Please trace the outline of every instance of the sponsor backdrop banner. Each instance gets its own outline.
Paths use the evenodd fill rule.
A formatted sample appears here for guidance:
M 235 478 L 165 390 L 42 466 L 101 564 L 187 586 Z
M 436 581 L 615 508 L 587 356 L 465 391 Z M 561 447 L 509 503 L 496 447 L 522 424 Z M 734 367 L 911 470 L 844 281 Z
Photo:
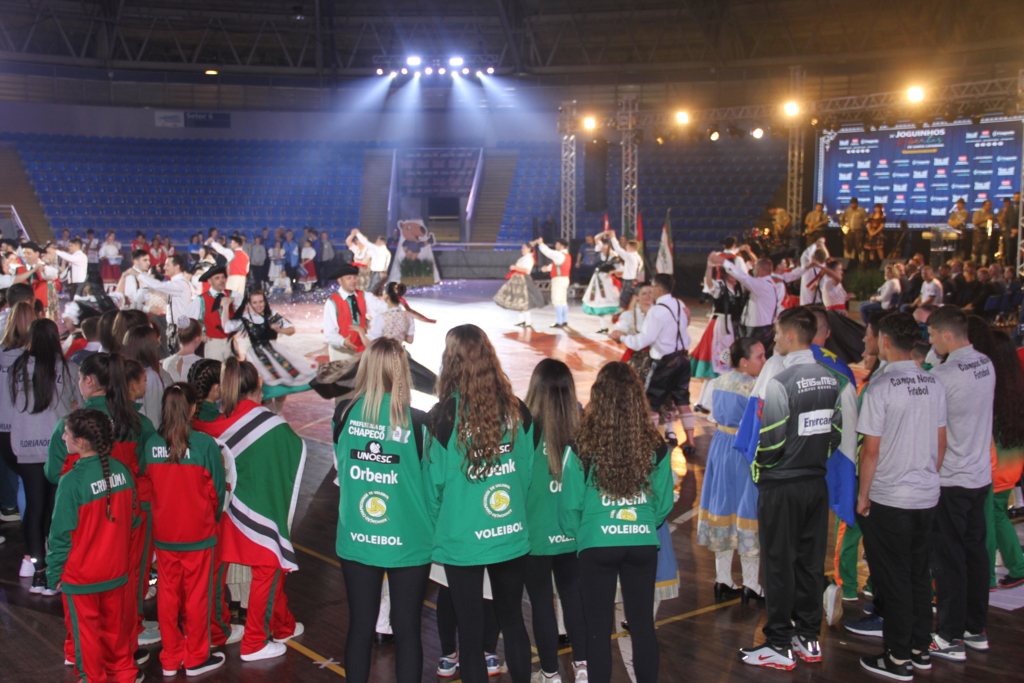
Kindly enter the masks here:
M 972 212 L 988 198 L 996 212 L 1002 207 L 1002 199 L 1016 191 L 1021 177 L 1022 121 L 1008 120 L 981 124 L 939 124 L 923 129 L 880 130 L 875 132 L 824 132 L 818 140 L 816 180 L 816 201 L 823 202 L 829 215 L 843 209 L 853 197 L 870 213 L 875 202 L 883 204 L 889 223 L 907 220 L 912 227 L 923 227 L 946 222 L 956 200 L 962 197 Z

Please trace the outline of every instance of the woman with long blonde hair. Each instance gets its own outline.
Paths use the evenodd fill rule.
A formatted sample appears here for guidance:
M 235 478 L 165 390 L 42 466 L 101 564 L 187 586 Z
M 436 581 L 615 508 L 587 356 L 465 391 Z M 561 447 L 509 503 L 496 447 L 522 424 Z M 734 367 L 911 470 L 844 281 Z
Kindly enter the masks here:
M 610 640 L 613 630 L 616 583 L 620 582 L 633 648 L 633 664 L 637 683 L 653 683 L 658 677 L 659 655 L 652 610 L 659 543 L 657 532 L 673 506 L 672 475 L 667 447 L 654 426 L 643 387 L 632 367 L 622 362 L 610 362 L 600 370 L 591 390 L 591 400 L 583 414 L 575 445 L 567 452 L 562 475 L 562 502 L 559 514 L 564 535 L 576 538 L 581 588 L 588 630 L 587 654 L 589 681 L 603 683 L 611 679 Z
M 440 400 L 428 418 L 428 461 L 424 470 L 428 509 L 435 526 L 432 560 L 444 566 L 458 624 L 462 678 L 472 683 L 488 679 L 483 640 L 484 622 L 483 575 L 487 569 L 499 624 L 504 637 L 507 664 L 513 681 L 525 683 L 530 677 L 531 652 L 521 605 L 530 542 L 526 502 L 533 462 L 532 420 L 526 406 L 516 398 L 486 334 L 476 325 L 462 325 L 449 330 L 436 392 Z
M 396 644 L 395 673 L 398 683 L 419 682 L 422 672 L 421 611 L 430 569 L 433 531 L 424 494 L 421 463 L 423 455 L 422 430 L 427 414 L 411 408 L 410 371 L 401 341 L 382 337 L 371 342 L 360 359 L 351 403 L 340 404 L 336 413 L 334 437 L 340 495 L 336 551 L 341 560 L 349 606 L 349 631 L 346 643 L 345 667 L 348 680 L 360 683 L 370 680 L 371 653 L 384 575 L 388 577 L 391 622 Z

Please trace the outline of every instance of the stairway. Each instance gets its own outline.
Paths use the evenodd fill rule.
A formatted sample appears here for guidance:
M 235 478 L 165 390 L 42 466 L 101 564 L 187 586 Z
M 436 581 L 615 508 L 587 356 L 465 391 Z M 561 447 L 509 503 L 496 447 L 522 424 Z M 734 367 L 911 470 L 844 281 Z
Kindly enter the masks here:
M 16 149 L 3 147 L 0 151 L 0 205 L 13 205 L 32 240 L 40 244 L 53 240 L 53 233 L 49 222 L 44 213 L 38 197 L 31 184 L 24 166 Z
M 518 160 L 518 150 L 485 150 L 483 176 L 476 207 L 471 242 L 496 243 Z
M 393 158 L 393 150 L 365 150 L 364 155 L 362 186 L 360 229 L 371 241 L 381 235 L 387 236 L 388 232 L 395 227 L 387 224 L 388 203 L 391 181 Z

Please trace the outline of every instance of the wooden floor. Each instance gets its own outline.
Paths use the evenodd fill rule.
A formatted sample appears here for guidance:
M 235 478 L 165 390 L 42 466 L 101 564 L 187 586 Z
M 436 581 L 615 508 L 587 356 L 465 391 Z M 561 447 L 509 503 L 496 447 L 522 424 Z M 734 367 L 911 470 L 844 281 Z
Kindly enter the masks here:
M 839 627 L 822 627 L 823 662 L 784 673 L 747 666 L 738 661 L 736 649 L 762 641 L 763 609 L 734 602 L 713 603 L 714 564 L 712 554 L 696 545 L 696 513 L 705 456 L 715 426 L 698 420 L 697 456 L 688 463 L 677 449 L 672 464 L 681 477 L 679 501 L 669 517 L 682 581 L 679 598 L 662 603 L 657 616 L 661 658 L 660 681 L 838 681 L 871 679 L 858 665 L 858 657 L 880 651 L 882 641 L 854 635 Z M 307 441 L 309 453 L 292 537 L 300 554 L 300 571 L 290 576 L 286 589 L 293 612 L 306 625 L 306 633 L 290 644 L 286 657 L 266 662 L 242 664 L 237 645 L 227 647 L 228 665 L 197 680 L 262 682 L 335 681 L 343 679 L 347 610 L 344 584 L 334 551 L 338 496 L 331 469 L 330 424 L 332 405 L 309 393 L 289 398 L 283 414 Z M 599 322 L 571 306 L 568 331 L 549 330 L 554 318 L 550 307 L 534 313 L 535 332 L 514 327 L 516 314 L 500 309 L 490 301 L 500 282 L 467 282 L 441 285 L 409 297 L 410 303 L 439 323 L 417 326 L 416 340 L 411 349 L 412 356 L 428 367 L 438 367 L 447 329 L 470 321 L 488 330 L 517 394 L 524 397 L 533 367 L 543 357 L 561 358 L 574 370 L 581 401 L 588 401 L 590 384 L 603 362 L 621 357 L 622 348 L 595 334 Z M 0 548 L 0 682 L 11 683 L 34 681 L 72 682 L 71 667 L 64 667 L 61 646 L 64 635 L 61 600 L 29 594 L 30 580 L 16 577 L 23 548 L 18 524 L 3 524 L 0 533 L 8 539 Z M 936 661 L 931 671 L 917 674 L 919 679 L 936 681 L 1019 680 L 1024 666 L 1024 613 L 991 608 L 988 633 L 993 648 L 988 653 L 969 652 L 966 664 Z M 287 342 L 313 358 L 327 355 L 321 335 L 321 307 L 312 302 L 282 303 L 274 307 L 296 323 L 299 333 Z M 440 651 L 431 586 L 423 613 L 424 657 L 423 680 L 442 681 L 434 673 Z M 393 646 L 375 647 L 373 682 L 393 682 Z M 628 662 L 630 649 L 628 634 L 616 634 L 615 681 L 630 681 L 621 653 Z M 692 343 L 696 345 L 704 325 L 696 302 L 690 302 L 698 319 L 691 328 Z M 146 668 L 147 680 L 163 680 L 155 655 Z M 565 683 L 571 681 L 569 654 L 561 655 Z M 848 616 L 860 617 L 860 603 L 845 603 Z M 148 618 L 155 618 L 155 600 L 146 603 Z M 702 383 L 695 381 L 691 389 L 695 401 Z M 510 680 L 506 673 L 493 681 Z M 733 575 L 739 579 L 738 561 Z M 831 551 L 825 567 L 831 568 Z

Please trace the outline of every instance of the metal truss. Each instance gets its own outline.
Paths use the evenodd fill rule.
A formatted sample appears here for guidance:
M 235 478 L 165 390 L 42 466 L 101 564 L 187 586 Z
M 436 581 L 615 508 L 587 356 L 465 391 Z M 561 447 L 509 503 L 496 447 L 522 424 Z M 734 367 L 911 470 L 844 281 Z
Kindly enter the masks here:
M 560 108 L 558 123 L 558 131 L 561 135 L 561 165 L 560 169 L 561 183 L 561 207 L 560 236 L 564 239 L 569 240 L 575 237 L 576 232 L 577 180 L 577 142 L 573 127 L 577 114 L 577 104 L 575 100 L 564 101 Z
M 804 153 L 805 139 L 805 132 L 802 126 L 794 126 L 789 129 L 789 139 L 787 165 L 787 203 L 786 208 L 792 220 L 791 230 L 798 232 L 802 214 Z M 793 100 L 799 102 L 803 99 L 805 74 L 802 67 L 795 66 L 790 68 L 790 95 Z
M 624 124 L 622 131 L 622 167 L 621 172 L 622 194 L 621 225 L 620 233 L 624 236 L 635 236 L 638 207 L 638 151 L 643 133 L 635 124 L 636 115 L 639 109 L 639 99 L 635 96 L 626 96 L 621 99 L 619 105 L 619 118 Z

